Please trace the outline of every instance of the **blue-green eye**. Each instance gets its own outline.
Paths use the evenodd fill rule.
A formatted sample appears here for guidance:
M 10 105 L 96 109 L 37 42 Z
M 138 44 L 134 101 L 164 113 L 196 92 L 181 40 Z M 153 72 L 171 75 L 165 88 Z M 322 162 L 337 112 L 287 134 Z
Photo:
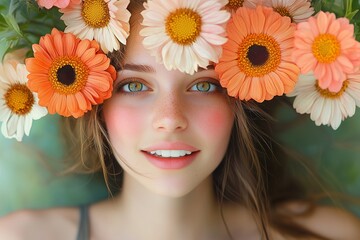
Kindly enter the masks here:
M 215 84 L 208 81 L 201 81 L 203 82 L 199 82 L 193 85 L 191 88 L 192 91 L 207 92 L 212 92 L 216 90 L 217 90 L 218 86 Z
M 137 81 L 132 81 L 134 82 L 129 82 L 121 86 L 120 90 L 124 92 L 138 92 L 145 91 L 149 89 L 147 86 L 142 83 Z

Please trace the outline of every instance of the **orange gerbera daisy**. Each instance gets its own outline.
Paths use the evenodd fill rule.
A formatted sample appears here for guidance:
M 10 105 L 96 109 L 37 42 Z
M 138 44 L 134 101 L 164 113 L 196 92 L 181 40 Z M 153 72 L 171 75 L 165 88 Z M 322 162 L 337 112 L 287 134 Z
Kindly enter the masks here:
M 39 104 L 48 108 L 49 113 L 53 114 L 57 113 L 64 116 L 80 117 L 94 105 L 99 104 L 111 96 L 114 81 L 116 77 L 116 72 L 114 67 L 110 64 L 110 60 L 100 49 L 99 44 L 95 41 L 85 40 L 81 40 L 70 33 L 66 34 L 55 29 L 50 33 L 41 38 L 39 44 L 33 44 L 34 58 L 26 58 L 26 67 L 29 72 L 28 79 L 29 77 L 28 85 L 31 90 L 38 93 L 39 100 Z
M 290 92 L 294 87 L 299 74 L 299 69 L 291 59 L 290 53 L 293 46 L 293 36 L 295 29 L 295 25 L 291 23 L 290 18 L 284 17 L 269 8 L 262 6 L 257 6 L 255 10 L 243 7 L 239 8 L 232 17 L 227 26 L 228 42 L 223 45 L 223 53 L 215 69 L 219 75 L 221 85 L 226 88 L 230 96 L 237 97 L 242 100 L 248 100 L 253 99 L 259 102 L 266 100 L 270 100 L 275 96 Z
M 360 65 L 360 43 L 355 40 L 354 35 L 354 26 L 350 24 L 348 19 L 344 18 L 336 18 L 333 13 L 324 12 L 320 12 L 314 17 L 310 17 L 307 22 L 298 23 L 295 35 L 293 58 L 301 69 L 301 73 L 305 74 L 312 71 L 319 82 L 319 86 L 323 89 L 328 89 L 333 92 L 338 92 L 342 87 L 344 78 L 346 80 L 346 75 L 354 71 L 356 66 Z

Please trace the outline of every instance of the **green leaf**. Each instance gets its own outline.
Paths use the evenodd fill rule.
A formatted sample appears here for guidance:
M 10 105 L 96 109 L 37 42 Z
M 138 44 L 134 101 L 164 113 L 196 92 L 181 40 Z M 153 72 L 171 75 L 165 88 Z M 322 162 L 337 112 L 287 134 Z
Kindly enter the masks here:
M 13 14 L 21 5 L 20 1 L 18 0 L 11 0 L 9 5 L 9 9 L 8 14 Z
M 312 0 L 312 5 L 315 11 L 316 12 L 320 11 L 322 8 L 322 2 L 320 1 Z
M 359 9 L 356 10 L 347 14 L 348 15 L 344 16 L 350 20 L 352 20 L 357 13 L 358 13 Z
M 8 15 L 1 14 L 8 25 L 12 29 L 20 35 L 22 35 L 21 31 L 17 22 L 12 14 L 6 14 Z
M 0 60 L 2 63 L 4 56 L 8 50 L 10 46 L 10 42 L 5 40 L 6 39 L 0 39 Z

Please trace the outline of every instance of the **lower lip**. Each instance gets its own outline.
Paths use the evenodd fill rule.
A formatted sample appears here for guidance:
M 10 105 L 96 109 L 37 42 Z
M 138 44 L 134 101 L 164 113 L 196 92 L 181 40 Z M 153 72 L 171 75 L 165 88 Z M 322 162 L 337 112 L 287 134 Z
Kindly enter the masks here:
M 169 157 L 158 157 L 150 154 L 146 152 L 144 152 L 145 155 L 148 160 L 154 165 L 159 168 L 164 169 L 180 169 L 184 168 L 189 165 L 194 161 L 196 156 L 198 152 L 193 153 L 189 155 L 186 155 L 182 157 L 171 158 Z

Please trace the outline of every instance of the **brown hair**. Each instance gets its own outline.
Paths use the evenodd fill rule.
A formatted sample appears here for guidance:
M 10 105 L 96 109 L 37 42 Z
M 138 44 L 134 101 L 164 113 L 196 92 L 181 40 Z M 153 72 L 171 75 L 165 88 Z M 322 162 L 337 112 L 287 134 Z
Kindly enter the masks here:
M 228 148 L 223 160 L 213 174 L 215 192 L 220 203 L 231 202 L 242 204 L 252 211 L 259 227 L 262 231 L 263 239 L 270 239 L 268 228 L 270 224 L 282 233 L 304 238 L 310 236 L 325 239 L 295 224 L 292 219 L 295 215 L 290 212 L 284 213 L 278 210 L 280 205 L 288 201 L 295 200 L 301 200 L 308 206 L 301 214 L 309 214 L 313 206 L 312 202 L 307 200 L 305 191 L 290 176 L 286 175 L 284 158 L 278 156 L 282 155 L 280 146 L 275 141 L 271 132 L 271 114 L 263 107 L 251 102 L 244 102 L 231 98 L 235 120 Z M 64 125 L 68 139 L 73 139 L 69 144 L 73 146 L 78 155 L 74 157 L 80 160 L 72 166 L 72 170 L 81 168 L 87 172 L 93 172 L 102 170 L 108 188 L 111 192 L 113 182 L 120 183 L 122 178 L 121 169 L 112 152 L 105 125 L 102 118 L 102 105 L 96 107 L 82 118 L 77 120 L 68 118 L 64 120 Z M 108 54 L 116 68 L 121 69 L 122 59 L 124 55 L 125 46 L 119 51 Z M 131 1 L 129 8 L 130 12 L 139 11 L 144 1 Z

